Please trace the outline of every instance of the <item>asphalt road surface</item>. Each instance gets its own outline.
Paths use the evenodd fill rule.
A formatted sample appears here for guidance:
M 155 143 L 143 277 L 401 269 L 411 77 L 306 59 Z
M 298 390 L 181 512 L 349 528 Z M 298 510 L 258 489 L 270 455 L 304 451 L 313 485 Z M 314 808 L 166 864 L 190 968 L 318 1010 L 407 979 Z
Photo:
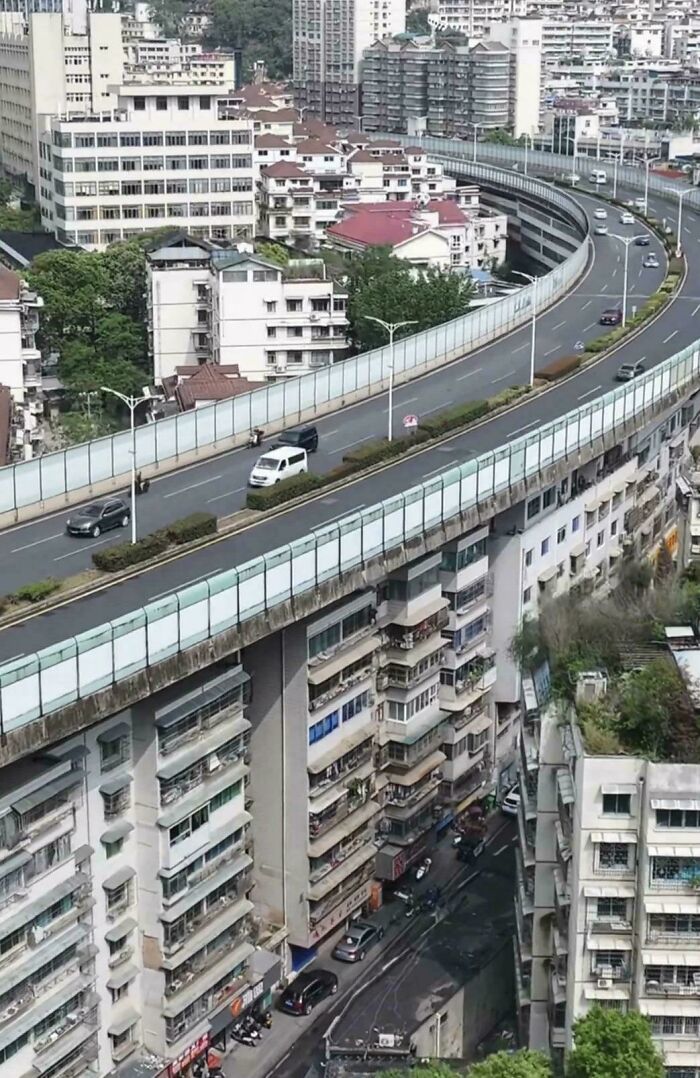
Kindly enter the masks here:
M 20 657 L 115 618 L 196 581 L 241 564 L 332 521 L 402 491 L 427 478 L 523 434 L 611 389 L 620 362 L 640 359 L 648 368 L 700 336 L 700 297 L 696 283 L 700 269 L 700 219 L 691 211 L 686 212 L 691 238 L 683 237 L 690 270 L 681 296 L 642 335 L 619 347 L 615 354 L 508 413 L 364 479 L 267 521 L 258 523 L 224 541 L 104 591 L 0 632 L 0 662 Z M 396 391 L 395 419 L 410 411 L 425 415 L 460 400 L 477 399 L 528 379 L 530 328 L 526 327 L 495 343 Z M 623 248 L 612 236 L 594 237 L 594 261 L 576 289 L 537 321 L 537 351 L 540 361 L 573 352 L 576 342 L 600 335 L 599 312 L 620 302 Z M 152 485 L 150 493 L 139 501 L 139 529 L 144 533 L 198 508 L 228 514 L 240 506 L 254 451 L 238 450 L 163 478 Z M 88 564 L 94 544 L 114 542 L 112 536 L 85 541 L 63 535 L 65 513 L 8 530 L 0 535 L 0 595 L 13 590 L 23 581 L 75 572 Z M 320 447 L 311 464 L 319 472 L 336 466 L 349 446 L 382 435 L 386 421 L 386 396 L 379 396 L 319 421 Z M 630 247 L 628 304 L 630 309 L 658 286 L 661 271 L 641 269 L 642 258 L 649 250 L 660 250 L 654 239 L 650 248 Z M 610 231 L 636 227 L 616 224 L 613 210 L 609 210 Z M 661 200 L 654 195 L 651 210 L 663 216 Z M 580 195 L 591 212 L 595 204 L 588 196 Z

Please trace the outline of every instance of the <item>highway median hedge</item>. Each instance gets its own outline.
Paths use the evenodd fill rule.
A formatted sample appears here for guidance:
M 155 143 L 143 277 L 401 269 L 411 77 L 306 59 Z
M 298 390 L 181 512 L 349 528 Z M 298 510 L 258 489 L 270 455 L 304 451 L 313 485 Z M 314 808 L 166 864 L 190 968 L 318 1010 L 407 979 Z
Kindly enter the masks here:
M 165 532 L 169 541 L 176 545 L 181 545 L 216 533 L 218 521 L 215 515 L 205 512 L 194 512 L 188 516 L 174 522 L 166 527 Z
M 254 489 L 248 492 L 246 502 L 248 509 L 259 510 L 264 510 L 272 508 L 317 489 L 327 483 L 326 477 L 308 472 L 281 481 L 270 487 Z
M 419 424 L 419 429 L 428 433 L 431 438 L 437 437 L 452 430 L 465 426 L 485 416 L 491 410 L 491 403 L 487 400 L 469 402 L 453 407 L 421 420 Z
M 60 588 L 61 584 L 60 580 L 53 578 L 46 578 L 46 579 L 24 585 L 17 590 L 9 599 L 16 602 L 27 602 L 34 603 L 38 602 L 52 594 Z
M 576 370 L 581 364 L 584 353 L 562 357 L 542 367 L 535 371 L 535 378 L 549 382 L 554 381 Z
M 95 552 L 92 556 L 93 563 L 96 568 L 106 572 L 116 572 L 151 559 L 167 550 L 170 544 L 166 531 L 158 531 L 142 538 L 133 544 L 125 542 L 101 551 Z

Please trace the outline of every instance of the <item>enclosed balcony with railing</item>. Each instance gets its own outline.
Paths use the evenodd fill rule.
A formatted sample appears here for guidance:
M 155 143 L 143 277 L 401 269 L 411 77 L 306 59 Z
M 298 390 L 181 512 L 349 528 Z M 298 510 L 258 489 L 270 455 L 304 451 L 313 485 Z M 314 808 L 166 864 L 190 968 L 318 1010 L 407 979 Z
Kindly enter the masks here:
M 216 726 L 241 716 L 250 698 L 250 678 L 240 667 L 236 670 L 196 693 L 158 714 L 155 721 L 158 735 L 158 754 L 166 757 L 189 744 L 206 738 Z M 205 754 L 204 748 L 201 755 Z
M 658 847 L 650 847 L 649 889 L 653 891 L 664 891 L 696 893 L 700 890 L 700 857 L 692 856 L 670 856 L 655 852 Z
M 379 806 L 370 801 L 361 814 L 367 818 L 360 821 L 359 826 L 354 826 L 354 820 L 348 820 L 348 833 L 324 850 L 322 841 L 310 844 L 309 865 L 309 880 L 312 885 L 318 883 L 337 869 L 362 848 L 372 843 L 374 838 L 374 825 L 367 826 L 379 810 Z
M 374 733 L 370 729 L 362 732 L 360 742 L 343 752 L 342 745 L 336 758 L 328 761 L 322 756 L 308 765 L 309 798 L 313 800 L 322 797 L 331 786 L 349 779 L 358 769 L 366 767 L 372 761 L 374 754 Z
M 647 913 L 646 944 L 660 944 L 696 950 L 700 950 L 700 911 L 696 913 L 687 912 L 681 913 L 661 912 L 657 913 L 649 911 L 658 904 L 647 900 L 645 907 Z
M 252 873 L 246 869 L 209 891 L 206 895 L 196 901 L 178 917 L 165 911 L 160 915 L 163 926 L 163 952 L 167 957 L 174 955 L 187 944 L 191 946 L 197 941 L 193 938 L 206 927 L 221 919 L 223 933 L 225 925 L 241 919 L 247 911 L 249 904 L 244 901 L 253 884 Z
M 374 783 L 371 777 L 350 781 L 347 786 L 335 786 L 330 789 L 325 797 L 312 800 L 309 809 L 309 840 L 318 839 L 346 819 L 365 804 L 374 794 Z
M 654 998 L 668 998 L 687 997 L 700 998 L 700 964 L 693 965 L 691 955 L 688 965 L 667 965 L 655 964 L 654 959 L 660 957 L 651 953 L 643 955 L 644 966 L 643 975 L 644 982 L 643 995 Z

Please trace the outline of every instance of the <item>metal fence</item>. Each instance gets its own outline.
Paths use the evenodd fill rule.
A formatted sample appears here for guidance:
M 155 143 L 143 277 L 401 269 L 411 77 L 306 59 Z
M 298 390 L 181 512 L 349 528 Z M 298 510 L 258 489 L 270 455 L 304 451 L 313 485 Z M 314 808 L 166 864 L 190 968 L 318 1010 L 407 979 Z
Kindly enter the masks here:
M 137 428 L 135 436 L 136 465 L 142 471 L 173 464 L 198 452 L 215 451 L 244 440 L 255 426 L 273 430 L 336 410 L 342 402 L 365 398 L 386 388 L 389 366 L 388 346 L 262 389 Z M 46 501 L 127 475 L 131 468 L 131 435 L 127 431 L 0 469 L 0 514 L 17 512 Z M 529 286 L 498 302 L 444 324 L 397 341 L 395 349 L 395 376 L 397 384 L 417 373 L 472 352 L 530 319 L 533 287 Z M 582 239 L 587 233 L 586 215 L 568 195 L 538 180 L 511 173 L 507 177 L 508 186 L 559 209 L 579 227 Z M 569 290 L 584 269 L 588 252 L 585 244 L 538 282 L 536 298 L 540 311 Z M 504 186 L 504 170 L 459 160 L 454 168 L 471 178 Z
M 695 343 L 643 376 L 511 442 L 383 502 L 353 514 L 249 562 L 153 602 L 136 611 L 0 668 L 0 717 L 5 733 L 109 686 L 258 615 L 270 613 L 293 596 L 303 595 L 405 544 L 415 537 L 458 518 L 460 513 L 483 504 L 515 483 L 533 477 L 625 423 L 641 417 L 646 409 L 664 403 L 675 392 L 697 384 L 700 373 L 700 342 Z

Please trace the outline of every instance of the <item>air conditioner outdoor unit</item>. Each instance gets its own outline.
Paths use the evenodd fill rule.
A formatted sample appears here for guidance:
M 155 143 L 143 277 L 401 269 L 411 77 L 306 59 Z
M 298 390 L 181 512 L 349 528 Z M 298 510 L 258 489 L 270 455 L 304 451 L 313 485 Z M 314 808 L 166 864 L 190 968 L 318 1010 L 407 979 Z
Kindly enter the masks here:
M 216 753 L 212 753 L 212 755 L 207 758 L 207 767 L 210 772 L 217 770 L 221 766 L 220 761 Z
M 612 978 L 599 978 L 597 981 L 597 987 L 600 989 L 608 989 L 612 987 L 613 983 Z

